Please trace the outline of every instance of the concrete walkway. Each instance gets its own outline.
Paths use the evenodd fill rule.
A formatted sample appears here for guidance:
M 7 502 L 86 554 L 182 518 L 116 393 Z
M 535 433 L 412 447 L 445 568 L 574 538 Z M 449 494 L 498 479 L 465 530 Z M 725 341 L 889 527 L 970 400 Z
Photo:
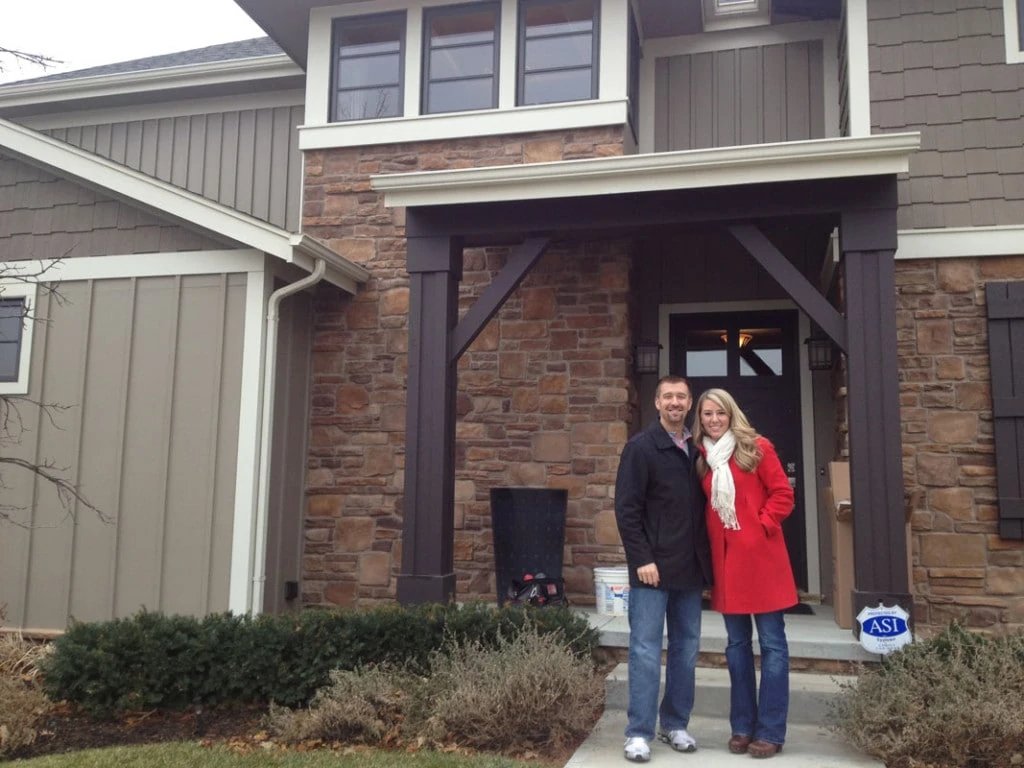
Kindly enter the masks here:
M 839 694 L 843 685 L 855 681 L 852 677 L 794 672 L 791 676 L 790 710 L 784 751 L 772 759 L 771 766 L 799 768 L 883 768 L 883 764 L 852 749 L 824 726 L 831 702 Z M 682 768 L 687 764 L 702 768 L 749 765 L 750 756 L 729 754 L 726 745 L 731 733 L 728 721 L 729 683 L 727 670 L 701 667 L 698 671 L 695 707 L 688 731 L 698 740 L 698 752 L 682 755 L 661 742 L 652 743 L 651 765 L 671 765 Z M 566 764 L 566 768 L 622 768 L 628 764 L 622 753 L 626 723 L 628 665 L 620 664 L 607 676 L 605 712 L 590 735 Z M 787 615 L 786 620 L 791 659 L 806 658 L 851 661 L 877 661 L 878 657 L 868 654 L 854 639 L 852 633 L 837 626 L 828 606 L 814 606 L 815 616 Z M 629 634 L 627 617 L 602 615 L 584 610 L 592 627 L 599 629 L 602 646 L 627 648 Z M 702 651 L 725 653 L 724 626 L 720 614 L 707 611 L 702 615 Z

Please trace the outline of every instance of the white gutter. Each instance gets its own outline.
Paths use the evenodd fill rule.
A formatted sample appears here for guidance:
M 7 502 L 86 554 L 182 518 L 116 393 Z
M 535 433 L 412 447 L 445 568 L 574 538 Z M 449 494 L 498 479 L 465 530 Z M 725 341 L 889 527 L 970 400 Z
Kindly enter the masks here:
M 904 173 L 909 169 L 909 156 L 920 147 L 921 137 L 918 131 L 860 137 L 845 137 L 679 151 L 474 168 L 371 175 L 371 188 L 384 194 L 386 207 L 484 203 L 515 200 L 547 199 L 685 189 L 699 189 L 723 186 Z
M 284 299 L 321 281 L 327 272 L 327 261 L 322 258 L 317 258 L 311 274 L 295 282 L 277 289 L 268 299 L 266 322 L 266 344 L 262 362 L 264 383 L 260 405 L 261 423 L 261 442 L 258 469 L 258 483 L 256 505 L 256 516 L 250 554 L 250 561 L 252 572 L 249 612 L 255 615 L 263 612 L 264 593 L 266 577 L 266 557 L 269 508 L 271 457 L 274 414 L 279 316 L 280 304 Z

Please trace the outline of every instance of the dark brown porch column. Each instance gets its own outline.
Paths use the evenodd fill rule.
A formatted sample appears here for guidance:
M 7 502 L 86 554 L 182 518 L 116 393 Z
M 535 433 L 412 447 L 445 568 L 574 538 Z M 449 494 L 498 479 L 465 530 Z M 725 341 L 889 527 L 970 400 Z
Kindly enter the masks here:
M 840 234 L 845 270 L 845 287 L 850 466 L 854 530 L 855 587 L 852 596 L 854 617 L 865 605 L 898 604 L 912 615 L 913 608 L 907 576 L 897 349 L 894 265 L 897 238 L 895 178 L 883 196 L 891 199 L 891 204 L 872 210 L 843 215 Z
M 451 362 L 451 336 L 457 320 L 459 282 L 462 275 L 462 239 L 448 236 L 416 236 L 410 210 L 407 237 L 407 270 L 410 276 L 405 486 L 404 490 L 402 568 L 397 584 L 397 599 L 403 604 L 449 601 L 455 594 L 455 577 L 453 567 L 454 526 L 454 477 L 456 362 Z

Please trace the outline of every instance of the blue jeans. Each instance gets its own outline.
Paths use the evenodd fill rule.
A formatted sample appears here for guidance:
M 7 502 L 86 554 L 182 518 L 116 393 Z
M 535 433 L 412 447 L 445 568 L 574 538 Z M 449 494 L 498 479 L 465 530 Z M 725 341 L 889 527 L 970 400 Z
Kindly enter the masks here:
M 660 715 L 661 730 L 668 731 L 687 728 L 694 702 L 696 662 L 698 658 L 701 627 L 701 590 L 671 591 L 645 587 L 631 587 L 629 598 L 629 624 L 630 628 L 628 724 L 625 733 L 626 737 L 642 737 L 650 741 L 654 740 L 656 721 Z M 659 708 L 658 699 L 661 675 L 662 649 L 667 618 L 668 645 L 665 676 L 665 692 Z
M 775 744 L 785 743 L 789 696 L 789 658 L 783 611 L 752 615 L 757 628 L 761 657 L 760 688 L 758 692 L 752 643 L 752 627 L 751 614 L 723 614 L 727 635 L 726 654 L 731 683 L 731 699 L 730 722 L 733 735 L 744 735 Z

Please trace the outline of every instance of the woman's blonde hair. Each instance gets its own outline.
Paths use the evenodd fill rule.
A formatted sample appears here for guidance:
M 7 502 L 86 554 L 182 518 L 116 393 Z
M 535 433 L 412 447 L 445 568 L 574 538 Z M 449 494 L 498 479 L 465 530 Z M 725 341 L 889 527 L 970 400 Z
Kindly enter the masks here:
M 735 437 L 736 445 L 733 456 L 738 467 L 745 472 L 754 472 L 762 457 L 756 441 L 760 436 L 755 430 L 733 397 L 726 390 L 714 388 L 707 390 L 701 395 L 696 404 L 693 434 L 694 443 L 700 448 L 706 434 L 702 426 L 700 416 L 705 401 L 710 400 L 722 407 L 730 419 L 730 429 Z M 707 472 L 708 466 L 702 453 L 697 459 L 697 471 L 702 478 Z

